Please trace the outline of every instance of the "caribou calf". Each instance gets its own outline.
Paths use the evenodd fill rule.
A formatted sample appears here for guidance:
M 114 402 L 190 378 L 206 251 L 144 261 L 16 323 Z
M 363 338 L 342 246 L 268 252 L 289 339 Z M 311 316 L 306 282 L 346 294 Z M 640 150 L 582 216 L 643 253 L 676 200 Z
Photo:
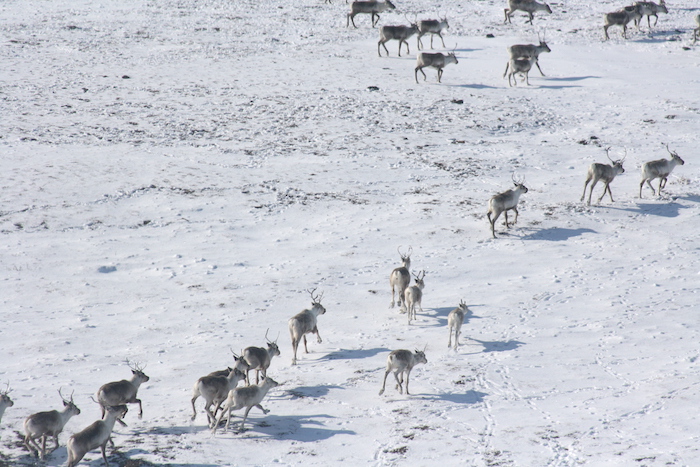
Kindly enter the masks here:
M 416 284 L 407 288 L 404 294 L 408 317 L 408 324 L 410 325 L 412 319 L 416 320 L 416 306 L 420 309 L 421 313 L 423 312 L 422 305 L 422 291 L 425 285 L 424 283 L 425 271 L 421 271 L 418 275 L 414 275 Z
M 505 17 L 504 23 L 506 22 L 511 23 L 511 16 L 518 10 L 522 11 L 528 14 L 529 20 L 525 22 L 533 25 L 534 13 L 538 11 L 544 11 L 550 14 L 553 13 L 549 5 L 545 3 L 539 3 L 534 0 L 508 0 L 509 8 L 504 9 Z
M 507 64 L 503 77 L 505 78 L 512 60 L 534 58 L 534 63 L 540 72 L 541 76 L 545 76 L 540 67 L 538 62 L 538 58 L 540 54 L 545 52 L 549 53 L 551 50 L 543 39 L 541 39 L 539 45 L 531 44 L 519 44 L 513 45 L 507 48 L 509 55 L 509 61 Z
M 320 304 L 323 294 L 314 296 L 315 289 L 309 291 L 312 299 L 312 305 L 311 309 L 305 309 L 288 320 L 288 325 L 292 341 L 293 353 L 292 365 L 297 365 L 297 350 L 299 344 L 303 338 L 305 353 L 308 353 L 306 334 L 312 333 L 317 335 L 317 342 L 322 344 L 322 339 L 317 328 L 317 316 L 325 314 L 326 309 Z
M 684 165 L 684 160 L 678 156 L 677 152 L 671 152 L 666 145 L 667 150 L 671 156 L 671 160 L 664 159 L 660 159 L 644 163 L 642 167 L 642 179 L 640 183 L 640 190 L 639 195 L 642 199 L 642 189 L 645 182 L 647 183 L 649 187 L 656 196 L 656 193 L 650 182 L 659 177 L 659 182 L 658 195 L 660 196 L 662 190 L 665 186 L 669 175 L 677 165 Z
M 448 318 L 449 337 L 448 342 L 448 348 L 452 348 L 452 339 L 453 333 L 455 341 L 454 346 L 455 351 L 459 345 L 459 338 L 465 315 L 468 311 L 467 305 L 461 300 L 459 306 L 454 309 L 449 313 Z
M 225 413 L 227 414 L 227 420 L 225 428 L 228 431 L 232 411 L 246 408 L 239 432 L 244 432 L 244 424 L 252 407 L 258 407 L 265 415 L 269 412 L 260 405 L 265 396 L 269 390 L 280 385 L 270 378 L 266 376 L 261 384 L 252 385 L 233 389 L 229 393 L 221 413 L 212 428 L 212 432 L 215 433 Z
M 64 410 L 60 412 L 56 410 L 36 413 L 26 418 L 24 422 L 25 438 L 24 443 L 28 450 L 35 455 L 39 456 L 41 460 L 45 460 L 46 454 L 46 441 L 49 436 L 53 437 L 55 445 L 53 451 L 59 447 L 58 436 L 62 432 L 65 425 L 72 416 L 80 414 L 80 410 L 74 403 L 72 395 L 69 400 L 64 398 L 59 389 L 59 394 L 63 400 Z M 41 439 L 41 446 L 37 443 L 37 439 Z
M 424 351 L 415 350 L 415 353 L 408 350 L 401 349 L 392 351 L 387 358 L 387 365 L 381 390 L 379 391 L 379 395 L 383 394 L 385 390 L 386 380 L 389 373 L 393 371 L 397 383 L 396 387 L 400 394 L 404 394 L 402 389 L 405 373 L 405 382 L 406 394 L 410 396 L 409 387 L 408 388 L 410 373 L 414 366 L 421 363 L 427 364 L 427 360 Z
M 597 201 L 599 204 L 606 192 L 610 195 L 611 202 L 614 202 L 610 188 L 610 184 L 618 174 L 624 173 L 623 163 L 625 158 L 618 160 L 612 160 L 609 156 L 609 152 L 610 148 L 606 148 L 606 155 L 613 165 L 594 163 L 589 166 L 582 196 L 580 201 L 584 201 L 587 184 L 592 181 L 587 204 L 590 205 L 591 203 L 592 192 L 596 183 L 601 179 L 605 185 L 603 193 Z
M 384 1 L 354 1 L 351 5 L 351 11 L 347 15 L 346 27 L 349 27 L 350 21 L 356 29 L 357 27 L 354 22 L 354 17 L 359 13 L 371 14 L 372 27 L 375 27 L 380 17 L 378 14 L 386 10 L 392 10 L 396 8 L 394 4 L 389 0 Z
M 428 79 L 423 70 L 426 67 L 431 67 L 437 69 L 437 73 L 438 83 L 440 83 L 444 67 L 450 63 L 459 64 L 454 52 L 451 52 L 446 55 L 439 53 L 430 53 L 422 52 L 418 54 L 417 59 L 416 67 L 414 71 L 416 83 L 418 83 L 417 74 L 419 70 L 424 76 L 424 81 Z
M 245 379 L 246 374 L 234 367 L 227 376 L 220 376 L 208 375 L 201 378 L 194 384 L 191 402 L 194 413 L 190 420 L 194 421 L 197 415 L 195 402 L 199 396 L 203 396 L 205 400 L 205 409 L 210 427 L 216 421 L 216 414 L 224 400 L 227 398 L 229 391 L 237 386 L 239 382 Z M 215 406 L 213 412 L 211 409 L 212 404 Z
M 107 467 L 109 466 L 106 455 L 106 446 L 108 441 L 115 445 L 111 440 L 111 435 L 114 425 L 117 420 L 121 420 L 128 410 L 126 405 L 118 405 L 116 406 L 107 406 L 106 411 L 107 417 L 103 420 L 98 420 L 86 428 L 70 437 L 67 444 L 68 456 L 68 462 L 67 467 L 73 467 L 77 465 L 86 453 L 98 447 L 101 449 L 103 459 Z
M 401 46 L 405 42 L 407 54 L 411 52 L 410 51 L 407 39 L 419 32 L 418 26 L 415 22 L 408 26 L 402 25 L 396 26 L 382 26 L 380 29 L 380 39 L 378 43 L 378 53 L 381 58 L 380 46 L 383 46 L 386 52 L 387 56 L 389 56 L 389 52 L 385 44 L 387 42 L 391 40 L 399 40 L 398 55 L 400 58 Z
M 126 360 L 132 371 L 132 376 L 131 380 L 124 380 L 107 383 L 100 387 L 97 393 L 97 402 L 100 404 L 103 418 L 105 415 L 106 408 L 112 406 L 118 406 L 131 403 L 137 403 L 139 406 L 139 419 L 142 418 L 142 407 L 141 400 L 137 398 L 137 392 L 141 384 L 151 379 L 143 372 L 143 368 L 137 365 L 133 365 Z
M 517 204 L 521 195 L 528 192 L 528 188 L 524 184 L 524 179 L 521 181 L 516 181 L 513 174 L 512 178 L 515 188 L 506 191 L 493 196 L 489 201 L 487 216 L 491 226 L 492 234 L 493 238 L 496 238 L 495 233 L 495 224 L 501 213 L 505 213 L 505 222 L 506 228 L 509 228 L 508 219 L 508 210 L 514 210 L 516 215 L 512 225 L 517 222 L 518 215 Z
M 510 72 L 508 75 L 509 86 L 513 87 L 511 83 L 511 77 L 513 84 L 517 85 L 517 79 L 516 74 L 521 74 L 521 81 L 525 81 L 529 87 L 529 72 L 533 64 L 537 62 L 537 57 L 529 57 L 527 58 L 511 59 L 508 64 L 506 68 L 510 67 Z

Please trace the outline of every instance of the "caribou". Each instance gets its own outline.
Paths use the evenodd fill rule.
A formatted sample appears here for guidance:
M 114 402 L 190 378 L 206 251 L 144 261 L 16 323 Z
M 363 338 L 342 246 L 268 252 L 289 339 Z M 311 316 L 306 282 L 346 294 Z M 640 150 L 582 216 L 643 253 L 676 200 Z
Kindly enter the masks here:
M 326 309 L 320 304 L 323 294 L 314 296 L 315 289 L 308 291 L 312 299 L 312 305 L 311 309 L 305 309 L 288 320 L 288 325 L 292 341 L 293 353 L 292 365 L 297 365 L 297 351 L 299 343 L 303 338 L 305 353 L 308 353 L 306 334 L 312 333 L 316 334 L 318 344 L 322 343 L 322 339 L 317 328 L 317 316 L 325 314 Z
M 419 50 L 422 48 L 422 35 L 430 34 L 430 46 L 433 50 L 433 39 L 435 35 L 439 36 L 442 42 L 443 48 L 446 47 L 442 35 L 443 30 L 449 29 L 449 25 L 446 16 L 441 19 L 439 20 L 428 19 L 430 20 L 421 20 L 419 23 L 419 32 L 417 38 L 417 46 Z
M 215 421 L 217 413 L 221 405 L 226 399 L 230 390 L 236 387 L 240 381 L 245 379 L 246 374 L 236 368 L 231 370 L 227 376 L 208 375 L 198 379 L 193 388 L 191 403 L 193 410 L 193 415 L 190 420 L 194 421 L 197 414 L 195 402 L 199 396 L 203 396 L 205 400 L 205 408 L 210 428 Z M 212 405 L 214 405 L 214 411 L 210 410 Z
M 700 14 L 697 14 L 694 19 L 697 26 L 693 31 L 693 43 L 694 45 L 697 40 L 699 36 L 700 38 Z
M 460 301 L 459 305 L 448 314 L 448 325 L 449 331 L 448 348 L 452 348 L 452 337 L 454 333 L 454 340 L 455 338 L 454 347 L 455 351 L 459 345 L 459 338 L 465 315 L 468 311 L 467 305 L 462 301 Z
M 553 13 L 549 5 L 545 3 L 539 3 L 534 0 L 508 0 L 509 8 L 504 9 L 505 17 L 504 23 L 506 22 L 511 23 L 511 16 L 518 10 L 522 11 L 528 14 L 529 20 L 525 22 L 533 25 L 534 13 L 538 11 L 544 11 L 550 14 Z
M 35 413 L 26 418 L 24 422 L 25 437 L 24 444 L 31 453 L 38 456 L 43 461 L 46 457 L 46 441 L 49 436 L 53 437 L 55 446 L 52 451 L 59 447 L 58 436 L 62 432 L 65 425 L 71 417 L 80 414 L 80 409 L 75 405 L 72 393 L 69 399 L 64 398 L 59 388 L 59 394 L 63 402 L 64 408 L 62 412 L 55 410 Z M 41 438 L 41 447 L 36 441 Z
M 615 25 L 623 26 L 622 36 L 626 39 L 627 24 L 634 20 L 635 24 L 638 24 L 638 20 L 642 17 L 640 7 L 636 5 L 626 7 L 623 9 L 615 12 L 607 13 L 604 18 L 604 29 L 605 39 L 608 40 L 609 36 L 607 31 L 610 26 Z
M 401 308 L 402 312 L 405 310 L 405 305 L 403 304 L 404 292 L 410 283 L 410 275 L 409 271 L 411 262 L 410 257 L 413 248 L 409 246 L 409 250 L 405 255 L 400 252 L 400 245 L 397 250 L 402 260 L 402 266 L 394 269 L 393 270 L 390 275 L 390 284 L 392 291 L 392 299 L 390 307 L 393 308 L 395 305 L 394 295 L 396 290 L 398 297 L 398 303 Z
M 678 156 L 677 152 L 673 152 L 666 146 L 667 150 L 671 156 L 671 160 L 664 159 L 660 159 L 644 163 L 642 167 L 642 178 L 640 185 L 639 197 L 642 198 L 642 189 L 645 182 L 647 183 L 649 187 L 656 196 L 656 193 L 650 182 L 659 177 L 659 182 L 658 195 L 660 196 L 662 190 L 665 186 L 669 175 L 677 165 L 684 165 L 684 160 Z
M 493 238 L 496 238 L 495 233 L 495 224 L 501 213 L 505 213 L 505 224 L 507 229 L 509 227 L 508 220 L 508 210 L 515 210 L 515 219 L 512 224 L 517 223 L 518 214 L 517 205 L 521 195 L 528 192 L 528 188 L 524 184 L 524 180 L 516 180 L 513 173 L 512 178 L 515 188 L 503 192 L 493 196 L 489 201 L 487 215 L 491 228 Z
M 408 350 L 401 349 L 392 351 L 387 358 L 387 366 L 384 377 L 382 387 L 379 392 L 379 396 L 383 394 L 385 390 L 386 380 L 389 373 L 393 371 L 397 383 L 396 387 L 400 394 L 403 394 L 404 373 L 405 375 L 405 386 L 406 394 L 410 396 L 409 387 L 409 381 L 410 373 L 414 366 L 422 363 L 427 365 L 427 360 L 424 351 L 415 350 L 415 353 Z
M 509 86 L 517 85 L 517 78 L 516 74 L 521 74 L 521 81 L 526 83 L 529 87 L 529 72 L 531 69 L 533 64 L 537 62 L 537 58 L 533 56 L 534 57 L 511 59 L 506 67 L 510 67 L 510 72 L 508 75 Z M 513 83 L 511 85 L 511 77 Z
M 438 83 L 440 83 L 444 67 L 450 63 L 459 64 L 454 52 L 451 52 L 446 55 L 439 53 L 430 53 L 422 52 L 418 54 L 416 66 L 414 71 L 416 83 L 418 83 L 417 74 L 419 70 L 424 76 L 424 81 L 428 79 L 422 68 L 431 67 L 437 69 L 437 77 Z
M 599 204 L 606 192 L 610 195 L 611 202 L 614 202 L 610 188 L 610 184 L 618 174 L 624 173 L 623 163 L 626 156 L 619 160 L 612 160 L 609 155 L 610 148 L 605 148 L 606 155 L 613 165 L 597 163 L 594 163 L 589 166 L 582 196 L 580 201 L 584 200 L 586 192 L 586 188 L 592 179 L 587 205 L 591 205 L 592 192 L 596 183 L 601 179 L 605 185 L 603 193 L 597 201 Z
M 15 404 L 14 403 L 9 396 L 11 390 L 9 386 L 9 382 L 8 382 L 5 390 L 0 392 L 0 422 L 2 419 L 2 417 L 6 408 L 11 407 Z
M 404 301 L 406 305 L 408 317 L 408 324 L 410 325 L 412 319 L 416 320 L 416 305 L 420 309 L 421 313 L 423 312 L 422 305 L 422 291 L 425 285 L 424 283 L 425 271 L 421 271 L 418 275 L 413 275 L 416 283 L 414 285 L 407 288 L 404 293 L 405 297 Z
M 102 456 L 106 466 L 109 467 L 106 455 L 106 446 L 109 441 L 114 446 L 111 436 L 115 422 L 119 421 L 124 424 L 121 420 L 128 410 L 126 405 L 106 406 L 106 411 L 107 417 L 103 420 L 96 421 L 86 428 L 70 437 L 67 444 L 68 456 L 68 462 L 67 467 L 73 467 L 77 465 L 86 453 L 98 447 L 101 449 Z
M 257 407 L 265 414 L 269 413 L 269 410 L 265 409 L 260 404 L 269 390 L 280 384 L 268 377 L 264 377 L 262 384 L 259 384 L 236 388 L 230 391 L 227 398 L 222 411 L 215 423 L 212 429 L 212 433 L 215 433 L 224 415 L 227 414 L 227 420 L 225 428 L 228 431 L 232 411 L 246 408 L 239 432 L 243 432 L 245 421 L 252 407 Z
M 637 25 L 641 21 L 644 16 L 647 16 L 648 24 L 649 29 L 651 30 L 650 19 L 651 15 L 655 17 L 655 22 L 654 26 L 656 26 L 658 19 L 658 13 L 663 13 L 667 14 L 668 10 L 665 4 L 665 0 L 660 0 L 659 4 L 649 1 L 636 2 L 635 5 L 639 7 L 640 13 L 640 18 L 636 20 Z
M 371 14 L 372 27 L 375 27 L 380 17 L 378 14 L 386 10 L 392 10 L 396 8 L 394 4 L 389 0 L 384 1 L 354 1 L 351 5 L 351 11 L 347 15 L 346 27 L 349 27 L 350 21 L 356 29 L 357 27 L 354 22 L 354 17 L 359 13 Z
M 391 40 L 399 40 L 398 51 L 398 56 L 401 57 L 401 47 L 402 43 L 405 43 L 407 53 L 410 53 L 409 45 L 407 41 L 410 37 L 418 33 L 419 29 L 417 23 L 413 22 L 408 26 L 403 25 L 395 26 L 382 26 L 380 29 L 380 39 L 378 43 L 378 54 L 381 58 L 381 51 L 380 47 L 383 46 L 386 52 L 387 56 L 389 56 L 389 52 L 385 44 L 387 42 Z
M 124 380 L 107 383 L 100 387 L 96 395 L 97 401 L 101 407 L 102 417 L 104 418 L 106 409 L 111 406 L 118 406 L 131 403 L 137 403 L 139 406 L 139 419 L 142 419 L 142 405 L 141 400 L 137 398 L 137 392 L 141 384 L 151 379 L 143 372 L 143 368 L 136 364 L 132 364 L 127 359 L 126 361 L 132 372 L 132 376 L 131 380 Z M 117 419 L 123 424 L 120 417 Z
M 244 349 L 242 356 L 248 365 L 245 378 L 246 384 L 250 384 L 249 373 L 252 370 L 256 370 L 256 384 L 258 383 L 260 374 L 265 377 L 273 357 L 281 355 L 279 348 L 276 341 L 272 341 L 267 338 L 269 328 L 264 336 L 267 342 L 267 348 L 250 346 Z
M 540 67 L 538 62 L 538 58 L 541 53 L 548 53 L 552 51 L 548 46 L 544 38 L 539 39 L 539 45 L 531 44 L 516 44 L 509 47 L 507 49 L 509 55 L 509 59 L 503 77 L 505 78 L 509 68 L 511 59 L 512 60 L 527 58 L 534 58 L 534 63 L 537 67 L 542 77 L 545 76 Z

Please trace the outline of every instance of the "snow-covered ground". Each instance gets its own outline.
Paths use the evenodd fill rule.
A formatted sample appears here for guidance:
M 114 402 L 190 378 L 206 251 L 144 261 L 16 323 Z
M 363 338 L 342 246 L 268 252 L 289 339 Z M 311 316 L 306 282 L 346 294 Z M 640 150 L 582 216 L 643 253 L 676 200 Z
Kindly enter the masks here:
M 32 413 L 62 407 L 57 391 L 71 392 L 82 413 L 69 421 L 46 465 L 65 465 L 67 438 L 100 417 L 91 398 L 101 384 L 131 376 L 125 358 L 142 363 L 151 379 L 138 390 L 144 406 L 143 420 L 132 409 L 113 437 L 118 450 L 109 457 L 112 465 L 204 467 L 226 465 L 700 466 L 698 287 L 700 283 L 700 163 L 696 144 L 700 127 L 700 45 L 691 44 L 697 5 L 689 0 L 674 1 L 653 30 L 630 28 L 626 41 L 615 26 L 604 43 L 602 15 L 625 5 L 617 1 L 550 3 L 554 14 L 537 13 L 532 27 L 520 12 L 503 25 L 504 1 L 396 1 L 397 11 L 382 13 L 380 25 L 446 14 L 451 26 L 444 40 L 460 61 L 445 68 L 441 85 L 431 69 L 426 82 L 414 83 L 416 40 L 410 39 L 411 55 L 397 58 L 397 42 L 387 43 L 392 57 L 377 57 L 378 32 L 363 14 L 356 18 L 358 29 L 345 27 L 348 4 L 315 0 L 100 0 L 4 0 L 0 5 L 1 296 L 0 385 L 9 384 L 14 402 L 0 422 L 0 466 L 34 465 L 22 443 L 22 420 Z M 281 384 L 262 403 L 271 413 L 251 412 L 247 432 L 209 433 L 200 398 L 197 419 L 191 423 L 191 386 L 200 376 L 234 363 L 229 351 L 264 345 L 267 329 L 283 352 L 270 363 L 269 375 Z M 423 311 L 412 325 L 390 304 L 389 274 L 410 244 L 413 272 L 426 271 Z M 529 86 L 510 87 L 502 77 L 509 44 L 535 42 L 543 32 L 552 52 L 539 57 L 545 77 L 533 70 Z M 327 313 L 319 318 L 321 345 L 312 337 L 297 366 L 292 366 L 287 319 L 310 305 L 309 288 L 322 292 Z M 518 224 L 492 240 L 485 214 L 489 197 L 512 186 L 511 174 L 526 178 Z M 613 196 L 589 206 L 579 201 L 588 164 L 605 161 L 607 148 L 627 169 L 611 185 Z M 378 395 L 390 350 L 425 348 L 428 362 L 411 373 L 411 396 L 399 395 L 390 379 L 384 396 Z M 666 144 L 687 161 L 671 174 L 664 196 L 638 198 L 641 163 L 667 156 Z M 447 349 L 447 315 L 463 299 L 470 307 L 459 350 Z M 99 450 L 88 454 L 81 465 L 102 466 Z

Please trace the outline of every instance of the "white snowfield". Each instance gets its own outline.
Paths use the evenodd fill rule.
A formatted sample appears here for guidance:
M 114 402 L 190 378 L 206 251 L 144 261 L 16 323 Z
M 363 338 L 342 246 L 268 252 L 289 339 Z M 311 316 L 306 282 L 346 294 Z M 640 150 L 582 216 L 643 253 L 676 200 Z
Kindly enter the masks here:
M 113 435 L 118 451 L 107 450 L 110 465 L 195 467 L 296 465 L 313 466 L 699 466 L 700 246 L 700 44 L 691 44 L 698 2 L 674 0 L 653 28 L 629 26 L 626 41 L 615 25 L 604 42 L 603 15 L 626 6 L 622 0 L 550 2 L 552 13 L 536 12 L 532 27 L 522 11 L 504 25 L 505 0 L 479 2 L 395 0 L 396 10 L 381 12 L 380 25 L 447 16 L 444 54 L 454 49 L 460 63 L 447 65 L 439 85 L 435 69 L 415 84 L 416 36 L 409 39 L 410 53 L 397 58 L 397 41 L 386 43 L 391 57 L 377 57 L 378 30 L 363 13 L 354 18 L 358 28 L 344 26 L 350 6 L 341 0 L 157 0 L 5 0 L 0 3 L 0 285 L 0 389 L 9 383 L 13 402 L 0 421 L 0 467 L 36 465 L 22 444 L 24 419 L 32 413 L 62 408 L 58 390 L 73 396 L 82 413 L 69 420 L 45 466 L 65 466 L 67 439 L 100 418 L 100 407 L 90 399 L 102 384 L 132 377 L 126 359 L 142 365 L 150 380 L 139 387 L 143 419 L 134 404 Z M 201 397 L 196 420 L 190 422 L 192 385 L 202 376 L 234 364 L 231 352 L 266 344 L 266 330 L 282 350 L 267 372 L 279 384 L 263 400 L 267 415 L 253 407 L 243 432 L 208 429 Z M 396 248 L 412 247 L 411 271 L 427 271 L 422 308 L 412 325 L 391 303 L 390 272 L 402 264 Z M 525 82 L 511 88 L 503 77 L 509 45 L 536 43 L 538 31 L 551 47 Z M 311 334 L 294 367 L 287 320 L 311 305 L 310 288 L 321 294 L 327 312 L 317 318 L 322 344 Z M 499 217 L 494 240 L 486 216 L 488 198 L 513 186 L 512 177 L 525 180 L 528 191 L 520 197 L 518 223 L 507 230 Z M 425 349 L 427 362 L 410 372 L 410 395 L 400 395 L 390 374 L 385 394 L 378 396 L 390 351 Z M 611 184 L 614 202 L 596 185 L 591 206 L 579 201 L 589 164 L 607 161 L 606 148 L 626 169 Z M 645 186 L 639 199 L 642 163 L 669 157 L 666 144 L 686 162 L 674 169 L 660 198 Z M 463 300 L 468 306 L 458 350 L 448 349 L 447 314 Z M 99 450 L 89 452 L 80 465 L 103 466 Z M 231 427 L 239 426 L 243 411 L 237 411 Z

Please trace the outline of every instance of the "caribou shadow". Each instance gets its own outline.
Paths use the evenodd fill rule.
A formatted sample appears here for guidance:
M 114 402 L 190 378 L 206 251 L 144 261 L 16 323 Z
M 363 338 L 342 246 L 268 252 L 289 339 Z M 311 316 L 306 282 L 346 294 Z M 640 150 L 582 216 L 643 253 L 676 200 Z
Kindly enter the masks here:
M 331 389 L 346 389 L 342 387 L 335 385 L 321 385 L 317 386 L 311 386 L 299 387 L 292 389 L 286 390 L 285 394 L 290 396 L 291 400 L 304 398 L 309 397 L 319 397 L 327 395 Z
M 573 229 L 561 228 L 555 228 L 543 229 L 521 237 L 524 240 L 537 240 L 560 241 L 565 241 L 571 238 L 579 236 L 585 233 L 596 233 L 594 230 L 586 228 Z
M 418 395 L 423 400 L 448 402 L 458 404 L 476 404 L 481 403 L 488 394 L 482 392 L 470 390 L 463 393 L 451 393 L 424 395 Z
M 507 341 L 483 341 L 473 338 L 469 338 L 470 340 L 478 343 L 483 346 L 483 352 L 495 352 L 510 351 L 515 350 L 519 347 L 525 343 L 513 340 Z
M 385 348 L 374 348 L 372 349 L 341 349 L 330 353 L 318 359 L 319 361 L 326 360 L 351 359 L 363 359 L 372 357 L 378 354 L 392 350 Z
M 244 433 L 238 433 L 232 430 L 227 433 L 237 436 L 242 436 L 246 439 L 266 439 L 289 440 L 307 442 L 323 441 L 337 435 L 355 435 L 356 433 L 350 430 L 336 430 L 326 428 L 323 422 L 319 420 L 313 420 L 316 418 L 334 419 L 335 417 L 328 415 L 310 415 L 286 416 L 266 415 L 263 420 L 252 420 L 249 418 L 246 422 L 246 429 Z M 236 423 L 232 420 L 231 426 L 235 427 Z

